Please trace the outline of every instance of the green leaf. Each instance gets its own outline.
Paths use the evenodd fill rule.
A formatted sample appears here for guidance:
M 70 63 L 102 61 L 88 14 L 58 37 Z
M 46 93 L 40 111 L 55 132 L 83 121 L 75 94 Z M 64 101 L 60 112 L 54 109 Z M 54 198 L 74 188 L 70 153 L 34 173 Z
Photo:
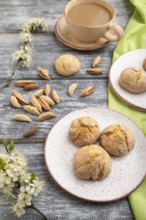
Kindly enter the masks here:
M 14 149 L 14 141 L 12 139 L 10 142 L 10 146 L 8 150 L 10 154 Z
M 33 171 L 31 174 L 30 182 L 32 183 L 33 181 L 34 180 L 38 177 L 36 175 Z
M 6 148 L 8 145 L 8 140 L 7 139 L 3 139 L 2 142 L 2 143 Z
M 0 170 L 3 169 L 6 165 L 6 161 L 2 158 L 0 158 Z

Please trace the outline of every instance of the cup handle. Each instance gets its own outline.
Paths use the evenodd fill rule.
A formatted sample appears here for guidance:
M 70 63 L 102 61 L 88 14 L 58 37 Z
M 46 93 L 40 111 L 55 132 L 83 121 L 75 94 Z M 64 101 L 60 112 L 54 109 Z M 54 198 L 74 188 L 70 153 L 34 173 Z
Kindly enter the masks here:
M 124 34 L 124 30 L 123 29 L 120 25 L 114 24 L 110 24 L 108 27 L 108 29 L 104 35 L 105 38 L 109 41 L 114 42 L 118 41 L 122 38 Z

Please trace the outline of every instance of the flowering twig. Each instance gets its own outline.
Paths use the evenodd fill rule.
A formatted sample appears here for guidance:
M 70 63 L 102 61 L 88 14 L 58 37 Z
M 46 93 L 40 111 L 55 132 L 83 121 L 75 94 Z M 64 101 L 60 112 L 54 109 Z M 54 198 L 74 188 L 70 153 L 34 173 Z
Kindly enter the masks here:
M 9 85 L 10 85 L 16 70 L 17 70 L 18 66 L 20 61 L 18 60 L 18 61 L 14 63 L 16 64 L 14 64 L 12 72 L 9 78 L 5 84 L 1 87 L 0 86 L 0 90 L 4 90 L 2 89 L 9 87 Z
M 25 214 L 25 210 L 28 208 L 32 208 L 42 215 L 44 219 L 48 218 L 37 208 L 33 205 L 32 201 L 33 197 L 35 197 L 39 195 L 42 190 L 44 183 L 43 181 L 39 180 L 39 179 L 35 173 L 28 173 L 27 170 L 27 162 L 25 157 L 18 152 L 14 152 L 14 143 L 12 140 L 9 144 L 7 139 L 3 140 L 3 146 L 5 147 L 5 151 L 4 152 L 0 152 L 0 193 L 2 193 L 5 197 L 13 199 L 14 201 L 12 208 L 13 213 L 19 217 L 24 214 Z
M 33 203 L 31 205 L 26 208 L 30 208 L 33 209 L 41 215 L 42 215 L 43 219 L 45 220 L 49 220 L 47 216 L 46 216 L 36 207 L 35 207 Z
M 18 61 L 16 62 L 21 61 L 18 63 L 22 63 L 22 67 L 24 67 L 29 68 L 31 64 L 31 58 L 32 60 L 31 55 L 31 50 L 30 46 L 27 46 L 26 42 L 23 47 L 22 45 L 20 48 L 20 50 L 16 51 L 13 55 L 13 60 Z
M 13 55 L 13 59 L 17 61 L 19 59 L 21 59 L 21 63 L 23 67 L 29 68 L 31 64 L 32 57 L 31 56 L 31 49 L 29 45 L 28 45 L 29 43 L 32 39 L 32 33 L 33 33 L 38 30 L 41 30 L 43 32 L 47 32 L 48 30 L 48 26 L 46 20 L 43 18 L 32 18 L 26 23 L 24 25 L 22 29 L 23 31 L 24 32 L 20 33 L 20 37 L 22 40 L 24 44 L 24 46 L 22 46 L 21 45 L 20 50 L 16 51 Z
M 16 61 L 16 64 L 15 64 L 13 69 L 11 75 L 7 81 L 0 89 L 1 90 L 5 88 L 9 87 L 9 86 L 16 71 L 20 63 L 24 68 L 28 68 L 31 66 L 32 56 L 31 48 L 29 45 L 29 44 L 32 39 L 32 33 L 37 32 L 35 31 L 39 30 L 43 32 L 47 32 L 48 31 L 48 27 L 47 22 L 45 19 L 46 18 L 33 18 L 24 24 L 24 25 L 22 29 L 23 30 L 20 34 L 20 37 L 23 43 L 21 44 L 23 44 L 20 48 L 20 49 L 13 53 L 13 60 Z
M 33 18 L 29 20 L 29 21 L 24 24 L 23 28 L 23 32 L 27 32 L 27 33 L 31 32 L 32 33 L 36 31 L 38 29 L 39 29 L 44 32 L 47 32 L 48 31 L 48 27 L 47 22 L 44 18 L 39 18 L 35 17 L 37 18 Z

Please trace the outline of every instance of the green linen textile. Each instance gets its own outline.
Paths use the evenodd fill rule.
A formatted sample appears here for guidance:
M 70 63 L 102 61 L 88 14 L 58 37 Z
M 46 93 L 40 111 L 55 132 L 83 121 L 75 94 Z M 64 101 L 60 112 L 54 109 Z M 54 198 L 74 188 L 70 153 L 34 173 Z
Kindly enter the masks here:
M 135 49 L 146 48 L 146 0 L 130 0 L 131 3 L 135 6 L 135 10 L 126 28 L 124 36 L 118 44 L 113 54 L 113 60 L 114 60 L 124 53 Z M 108 107 L 111 109 L 115 110 L 124 114 L 133 120 L 141 129 L 144 133 L 146 136 L 146 112 L 143 112 L 139 110 L 129 106 L 117 97 L 109 86 L 108 91 Z M 146 178 L 141 185 L 134 192 L 130 194 L 128 198 L 132 209 L 136 220 L 146 220 Z

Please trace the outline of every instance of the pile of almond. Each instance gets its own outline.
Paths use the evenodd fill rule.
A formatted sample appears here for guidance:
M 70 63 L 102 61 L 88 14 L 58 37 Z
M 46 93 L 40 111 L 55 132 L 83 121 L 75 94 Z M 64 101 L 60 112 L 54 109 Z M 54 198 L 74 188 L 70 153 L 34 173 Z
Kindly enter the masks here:
M 42 121 L 56 117 L 56 114 L 52 111 L 51 107 L 59 103 L 60 102 L 60 98 L 56 90 L 51 90 L 50 84 L 47 83 L 44 87 L 34 92 L 29 101 L 24 98 L 17 90 L 12 90 L 12 93 L 10 98 L 10 102 L 14 108 L 23 108 L 26 112 L 37 116 L 37 121 Z M 37 84 L 33 81 L 29 80 L 19 80 L 15 82 L 15 86 L 24 88 L 24 90 L 30 91 L 39 88 L 39 85 Z M 32 121 L 30 117 L 24 114 L 17 114 L 12 117 L 13 120 L 20 121 L 30 122 Z M 36 124 L 34 127 L 27 131 L 23 134 L 24 137 L 28 137 L 32 135 L 37 131 L 38 127 Z M 39 67 L 37 68 L 38 72 L 42 71 L 46 71 L 43 68 Z M 47 73 L 48 72 L 42 72 L 45 73 L 45 77 L 48 79 L 50 77 L 46 77 Z
M 15 90 L 12 91 L 12 95 L 10 99 L 11 104 L 16 108 L 20 108 L 23 107 L 25 111 L 31 114 L 38 116 L 38 121 L 42 121 L 47 119 L 52 118 L 56 116 L 54 112 L 51 110 L 51 106 L 52 106 L 59 103 L 60 102 L 60 98 L 57 93 L 54 89 L 51 93 L 51 89 L 49 84 L 46 84 L 44 88 L 38 90 L 31 96 L 30 103 L 17 91 Z M 14 115 L 13 118 L 15 120 L 22 121 L 26 121 L 30 122 L 31 120 L 29 117 L 23 114 L 18 114 L 20 115 Z M 18 80 L 15 85 L 22 87 L 27 86 L 25 85 L 29 83 L 27 80 Z M 42 113 L 42 112 L 44 110 L 48 112 Z
M 13 107 L 18 108 L 23 108 L 26 112 L 37 116 L 37 121 L 42 121 L 56 117 L 56 114 L 52 111 L 51 107 L 59 103 L 60 102 L 60 98 L 56 90 L 51 91 L 50 85 L 46 83 L 45 87 L 38 90 L 31 96 L 30 101 L 27 101 L 17 90 L 13 90 L 11 96 L 10 101 Z M 22 87 L 24 90 L 29 91 L 35 90 L 39 88 L 38 84 L 31 80 L 18 80 L 15 82 L 15 86 L 20 87 Z M 91 64 L 92 68 L 88 69 L 86 73 L 93 74 L 100 74 L 104 72 L 102 68 L 97 68 L 101 61 L 101 57 L 100 56 L 96 56 L 92 62 Z M 31 118 L 28 116 L 24 114 L 17 114 L 12 117 L 13 120 L 20 121 L 31 122 Z M 87 87 L 80 92 L 80 97 L 84 97 L 89 95 L 90 94 L 95 90 L 95 85 L 90 85 L 92 86 Z M 47 80 L 51 80 L 49 74 L 46 70 L 39 66 L 38 65 L 37 70 L 38 74 L 43 78 Z M 78 84 L 77 83 L 73 83 L 68 87 L 68 91 L 67 91 L 69 96 L 73 96 L 78 86 Z M 23 134 L 24 137 L 28 137 L 32 135 L 38 130 L 38 126 L 36 124 L 34 127 L 27 131 Z

